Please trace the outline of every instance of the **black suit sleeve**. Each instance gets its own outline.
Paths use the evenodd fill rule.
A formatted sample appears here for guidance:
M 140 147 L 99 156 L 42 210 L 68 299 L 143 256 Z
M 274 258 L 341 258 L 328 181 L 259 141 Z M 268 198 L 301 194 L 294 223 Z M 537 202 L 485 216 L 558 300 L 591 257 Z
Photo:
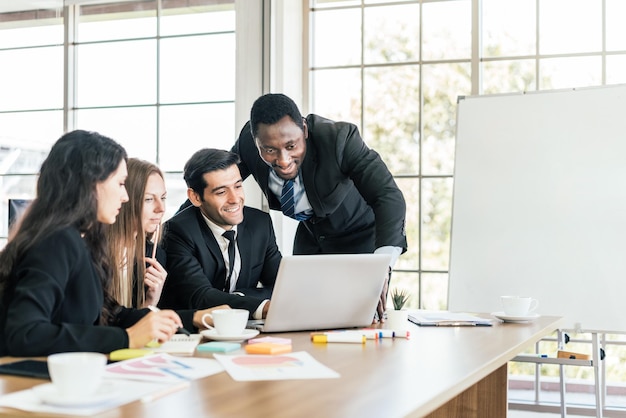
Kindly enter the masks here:
M 345 129 L 345 145 L 341 149 L 341 141 L 338 141 L 338 155 L 342 156 L 341 161 L 342 171 L 346 172 L 353 181 L 357 189 L 374 212 L 376 227 L 376 237 L 375 244 L 376 248 L 384 246 L 394 246 L 402 248 L 402 252 L 406 252 L 407 246 L 405 227 L 406 204 L 402 193 L 395 182 L 392 175 L 378 153 L 366 146 L 361 137 L 355 125 L 349 125 L 350 129 Z
M 128 347 L 128 336 L 122 326 L 132 324 L 137 317 L 132 309 L 119 314 L 119 326 L 98 326 L 103 300 L 102 285 L 93 268 L 90 255 L 77 230 L 69 228 L 52 235 L 30 249 L 18 263 L 13 272 L 17 277 L 16 286 L 2 299 L 0 319 L 0 355 L 27 356 L 43 356 L 58 352 L 75 351 L 90 351 L 108 353 L 116 349 Z
M 244 126 L 241 131 L 238 139 L 235 143 L 230 151 L 239 155 L 241 159 L 241 161 L 238 165 L 243 181 L 251 174 L 251 169 L 248 164 L 245 158 L 242 157 L 248 153 L 242 153 L 242 147 L 247 140 L 248 144 L 250 142 L 249 138 L 251 138 L 250 123 L 251 122 L 247 122 Z M 254 139 L 252 137 L 252 143 L 254 143 Z

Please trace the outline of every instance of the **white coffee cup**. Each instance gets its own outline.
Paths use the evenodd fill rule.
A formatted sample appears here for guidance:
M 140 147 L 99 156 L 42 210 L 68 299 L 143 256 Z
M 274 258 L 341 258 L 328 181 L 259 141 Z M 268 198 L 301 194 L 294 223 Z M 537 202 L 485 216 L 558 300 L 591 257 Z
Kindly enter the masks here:
M 202 323 L 209 329 L 215 330 L 217 334 L 224 335 L 241 335 L 246 327 L 249 314 L 247 310 L 241 309 L 219 309 L 206 314 L 202 315 Z M 212 326 L 206 322 L 206 318 L 212 318 L 214 326 Z
M 501 296 L 501 301 L 503 310 L 505 315 L 514 316 L 526 316 L 536 310 L 539 304 L 537 299 L 531 297 L 519 296 Z
M 48 355 L 47 362 L 50 376 L 53 384 L 60 396 L 66 397 L 79 398 L 93 395 L 101 384 L 107 362 L 107 358 L 104 354 L 91 352 L 70 352 Z

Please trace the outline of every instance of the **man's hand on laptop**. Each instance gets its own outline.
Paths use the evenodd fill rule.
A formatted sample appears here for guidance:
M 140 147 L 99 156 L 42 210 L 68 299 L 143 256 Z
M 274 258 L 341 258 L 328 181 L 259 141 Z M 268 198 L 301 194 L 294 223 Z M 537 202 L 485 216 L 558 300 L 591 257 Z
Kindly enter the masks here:
M 264 320 L 267 316 L 267 315 L 271 301 L 268 301 L 264 306 L 262 310 L 262 317 Z
M 391 270 L 390 268 L 388 278 L 384 282 L 383 288 L 380 297 L 377 307 L 377 310 L 375 314 L 373 323 L 381 322 L 381 323 L 385 321 L 386 300 L 387 298 L 389 282 L 390 280 Z

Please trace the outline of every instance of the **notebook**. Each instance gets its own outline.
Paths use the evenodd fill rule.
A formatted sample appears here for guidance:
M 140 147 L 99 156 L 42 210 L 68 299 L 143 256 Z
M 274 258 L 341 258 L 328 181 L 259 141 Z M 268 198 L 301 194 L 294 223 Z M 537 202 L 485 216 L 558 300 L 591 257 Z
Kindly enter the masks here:
M 197 346 L 202 338 L 202 334 L 192 334 L 189 336 L 182 334 L 174 334 L 168 341 L 161 344 L 157 344 L 149 343 L 146 348 L 154 352 L 162 352 L 174 354 L 193 354 Z
M 304 255 L 283 257 L 279 268 L 267 317 L 264 321 L 249 321 L 248 327 L 265 332 L 278 332 L 361 327 L 371 325 L 385 280 L 388 278 L 390 255 L 384 254 L 336 254 L 332 255 Z

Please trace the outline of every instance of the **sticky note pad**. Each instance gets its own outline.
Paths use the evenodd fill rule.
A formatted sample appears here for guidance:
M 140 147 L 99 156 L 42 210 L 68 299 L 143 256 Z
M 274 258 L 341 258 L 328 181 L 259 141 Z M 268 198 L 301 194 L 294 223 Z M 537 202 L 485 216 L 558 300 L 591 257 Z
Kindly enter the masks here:
M 197 346 L 197 351 L 206 352 L 227 352 L 237 350 L 241 347 L 241 343 L 225 342 L 214 341 L 210 342 L 204 343 Z
M 146 355 L 153 354 L 153 351 L 145 349 L 134 349 L 129 348 L 125 349 L 119 349 L 114 351 L 109 354 L 109 359 L 112 361 L 119 361 L 131 359 L 144 356 Z
M 265 337 L 256 338 L 248 340 L 248 344 L 264 343 L 268 343 L 283 344 L 291 345 L 292 341 L 290 338 L 284 338 L 267 336 Z
M 276 354 L 287 353 L 292 351 L 292 345 L 283 344 L 269 343 L 262 342 L 260 343 L 250 344 L 246 344 L 245 349 L 248 354 Z

